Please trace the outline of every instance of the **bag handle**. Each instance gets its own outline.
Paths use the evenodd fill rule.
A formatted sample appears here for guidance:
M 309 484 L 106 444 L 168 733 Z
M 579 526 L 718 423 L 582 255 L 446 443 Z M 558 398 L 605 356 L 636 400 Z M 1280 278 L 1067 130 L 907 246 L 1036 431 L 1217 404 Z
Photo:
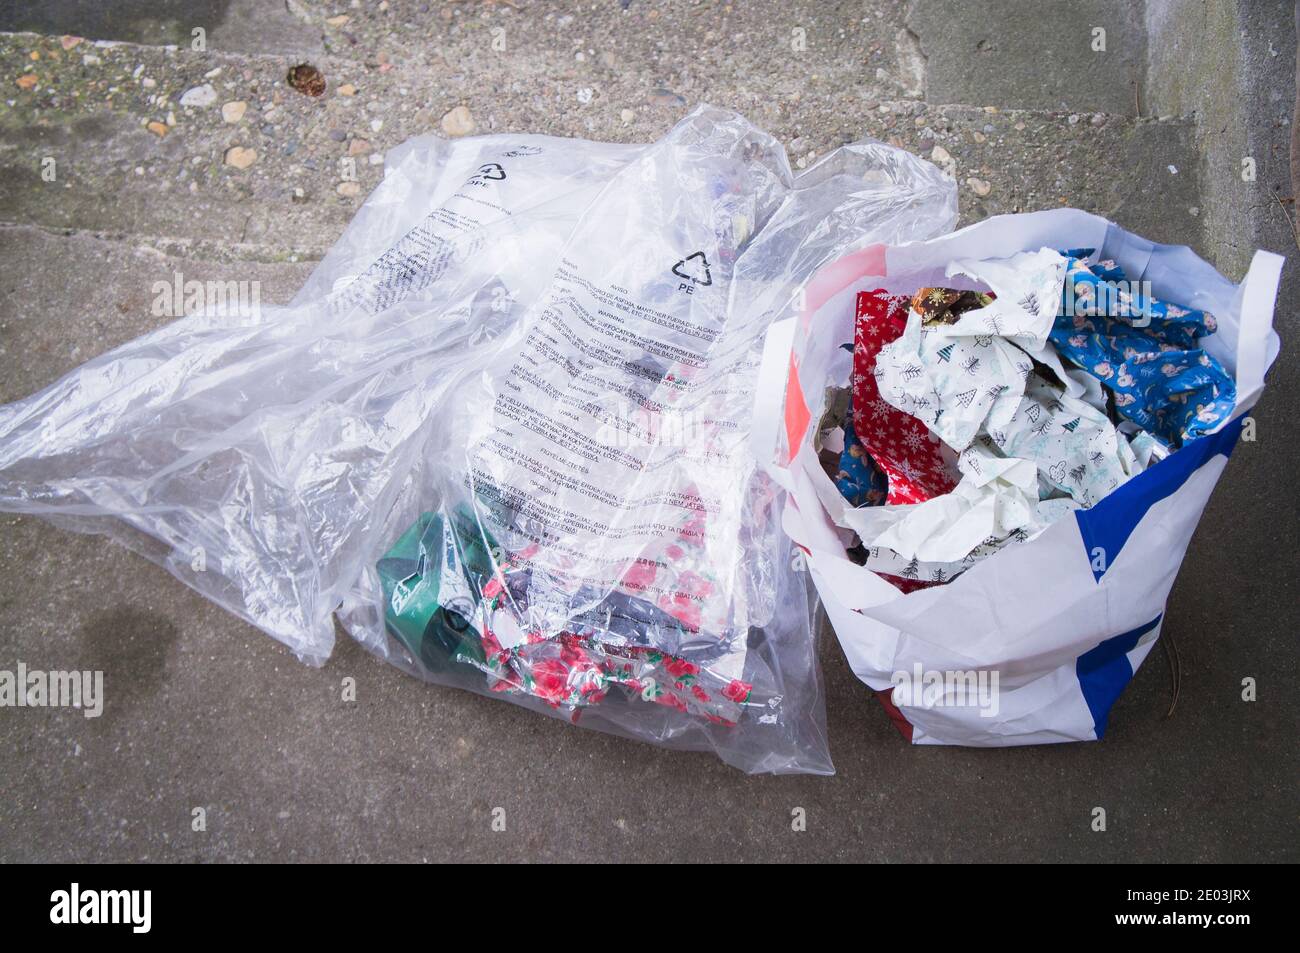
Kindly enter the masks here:
M 778 433 L 785 422 L 787 393 L 791 367 L 791 356 L 798 320 L 808 319 L 834 295 L 863 275 L 884 275 L 886 268 L 886 245 L 877 243 L 844 254 L 819 268 L 804 288 L 799 316 L 776 321 L 768 328 L 757 385 L 751 430 L 751 448 L 759 464 L 787 491 L 791 490 L 789 459 L 778 465 L 775 459 Z M 789 447 L 790 456 L 794 456 L 799 448 Z
M 1238 331 L 1236 360 L 1237 402 L 1235 416 L 1245 413 L 1253 406 L 1263 388 L 1265 375 L 1278 351 L 1277 335 L 1272 331 L 1274 308 L 1284 260 L 1283 256 L 1258 249 L 1254 254 L 1250 268 L 1241 286 L 1240 322 Z
M 776 461 L 777 439 L 783 416 L 789 370 L 797 319 L 792 317 L 772 323 L 765 337 L 762 360 L 757 378 L 750 437 L 751 451 L 759 464 L 784 490 L 791 491 L 793 486 L 789 469 Z

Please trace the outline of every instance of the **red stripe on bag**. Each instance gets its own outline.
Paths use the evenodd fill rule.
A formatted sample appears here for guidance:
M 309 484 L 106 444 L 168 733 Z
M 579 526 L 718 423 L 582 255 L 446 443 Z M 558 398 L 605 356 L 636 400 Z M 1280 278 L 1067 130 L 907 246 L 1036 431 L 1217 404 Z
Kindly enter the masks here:
M 805 288 L 804 308 L 799 325 L 801 332 L 808 333 L 810 317 L 832 297 L 857 280 L 867 276 L 884 277 L 886 269 L 886 244 L 876 244 L 850 253 L 820 269 Z M 787 441 L 787 456 L 783 464 L 787 467 L 801 445 L 812 416 L 803 394 L 793 352 L 786 386 L 785 421 Z
M 792 353 L 787 383 L 785 407 L 785 421 L 787 442 L 786 447 L 786 459 L 782 465 L 788 466 L 801 444 L 812 415 L 804 398 L 796 364 Z
M 856 281 L 866 277 L 886 277 L 886 245 L 876 244 L 851 253 L 821 268 L 807 285 L 805 295 L 805 316 L 810 315 L 819 309 L 831 298 Z
M 877 690 L 875 693 L 877 698 L 884 708 L 895 726 L 909 743 L 912 743 L 914 727 L 911 723 L 907 721 L 900 710 L 892 701 L 892 687 L 891 689 Z

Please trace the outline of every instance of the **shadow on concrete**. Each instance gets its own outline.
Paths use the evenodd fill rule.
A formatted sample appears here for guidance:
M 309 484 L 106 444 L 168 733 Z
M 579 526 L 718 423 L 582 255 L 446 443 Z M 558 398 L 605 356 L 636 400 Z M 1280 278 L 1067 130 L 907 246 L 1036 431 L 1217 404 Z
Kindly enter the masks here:
M 156 696 L 163 688 L 167 673 L 167 660 L 179 636 L 178 627 L 164 615 L 140 610 L 126 605 L 108 608 L 93 615 L 75 632 L 72 640 L 76 657 L 77 670 L 103 671 L 112 705 L 116 711 L 128 710 Z
M 173 45 L 190 49 L 196 28 L 202 28 L 206 49 L 258 53 L 313 52 L 320 49 L 320 32 L 292 15 L 282 3 L 272 3 L 267 0 L 83 0 L 0 0 L 0 31 L 79 36 L 93 40 L 108 40 L 158 46 Z
M 226 19 L 232 0 L 118 0 L 109 4 L 101 0 L 44 0 L 38 4 L 25 0 L 0 0 L 0 29 L 15 32 L 32 32 L 50 35 L 70 34 L 95 39 L 124 41 L 151 45 L 190 44 L 192 30 L 198 26 L 210 31 Z

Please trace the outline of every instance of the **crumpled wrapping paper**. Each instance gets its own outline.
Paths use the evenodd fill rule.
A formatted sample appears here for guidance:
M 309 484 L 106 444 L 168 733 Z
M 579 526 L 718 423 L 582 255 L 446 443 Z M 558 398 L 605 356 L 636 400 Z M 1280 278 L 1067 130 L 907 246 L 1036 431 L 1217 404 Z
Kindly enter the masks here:
M 522 631 L 516 620 L 533 616 L 527 609 L 533 571 L 526 565 L 530 553 L 520 553 L 516 562 L 498 560 L 499 546 L 484 534 L 467 507 L 449 513 L 424 513 L 377 565 L 384 592 L 386 626 L 432 672 L 443 672 L 454 666 L 467 666 L 482 671 L 486 687 L 497 693 L 532 695 L 553 708 L 572 711 L 603 702 L 613 689 L 724 725 L 735 725 L 754 687 L 720 670 L 727 653 L 689 660 L 645 643 L 650 632 L 658 638 L 673 627 L 673 617 L 646 601 L 632 596 L 608 597 L 592 611 L 570 615 L 562 632 L 549 633 L 540 627 Z
M 1106 283 L 1125 281 L 1124 272 L 1108 260 L 1092 264 L 1067 254 L 1067 292 L 1071 306 L 1060 313 L 1049 337 L 1060 353 L 1107 385 L 1114 392 L 1116 411 L 1171 446 L 1210 432 L 1233 412 L 1237 389 L 1231 375 L 1198 345 L 1198 338 L 1214 332 L 1217 323 L 1210 313 L 1163 302 Z
M 857 300 L 852 381 L 852 413 L 855 433 L 887 480 L 886 504 L 917 503 L 951 491 L 959 477 L 944 456 L 939 437 L 932 433 L 923 420 L 900 410 L 881 396 L 877 380 L 877 362 L 880 351 L 904 334 L 908 318 L 908 298 L 878 290 L 859 294 Z
M 1044 248 L 1002 260 L 952 262 L 946 275 L 985 284 L 996 296 L 986 306 L 963 312 L 950 322 L 925 323 L 921 311 L 911 310 L 901 337 L 879 350 L 875 370 L 881 400 L 924 423 L 943 443 L 957 451 L 961 480 L 953 492 L 908 506 L 853 510 L 845 518 L 869 547 L 890 551 L 902 559 L 960 567 L 981 545 L 989 552 L 1017 533 L 1032 536 L 1074 508 L 1091 505 L 1143 468 L 1126 440 L 1097 405 L 1101 395 L 1083 376 L 1067 371 L 1049 341 L 1060 305 L 1067 261 L 1060 253 Z

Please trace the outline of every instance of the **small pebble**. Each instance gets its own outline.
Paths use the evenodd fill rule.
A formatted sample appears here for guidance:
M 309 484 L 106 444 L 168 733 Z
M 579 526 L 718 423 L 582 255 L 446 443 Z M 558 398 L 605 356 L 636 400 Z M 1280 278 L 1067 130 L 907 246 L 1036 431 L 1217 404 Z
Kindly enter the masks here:
M 234 146 L 227 150 L 224 156 L 225 164 L 241 170 L 249 168 L 256 161 L 257 155 L 255 150 L 241 146 Z
M 225 122 L 233 124 L 239 122 L 243 117 L 247 108 L 247 102 L 238 100 L 225 103 L 222 107 L 222 115 Z
M 180 98 L 180 104 L 185 107 L 204 108 L 213 104 L 217 98 L 217 93 L 209 83 L 188 89 Z
M 474 131 L 475 125 L 472 114 L 466 106 L 460 105 L 455 107 L 442 116 L 440 125 L 444 133 L 452 137 L 458 137 L 468 135 Z

